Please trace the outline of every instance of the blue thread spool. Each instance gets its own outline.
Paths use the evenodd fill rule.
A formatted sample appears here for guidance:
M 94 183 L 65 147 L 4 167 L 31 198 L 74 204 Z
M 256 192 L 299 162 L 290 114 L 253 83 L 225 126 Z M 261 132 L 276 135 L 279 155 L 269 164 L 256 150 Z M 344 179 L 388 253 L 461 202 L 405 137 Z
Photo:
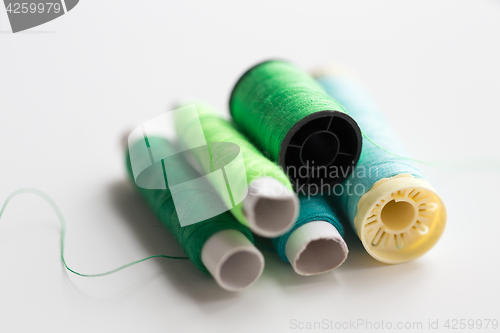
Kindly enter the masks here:
M 434 189 L 424 178 L 414 163 L 403 157 L 407 155 L 399 140 L 380 111 L 361 85 L 351 78 L 325 72 L 317 75 L 317 79 L 329 95 L 336 99 L 357 122 L 364 134 L 361 157 L 355 170 L 343 183 L 343 193 L 336 189 L 340 203 L 369 254 L 380 261 L 387 263 L 399 263 L 413 260 L 421 256 L 433 247 L 443 233 L 447 217 L 445 205 Z M 374 145 L 366 136 L 379 146 L 384 148 L 387 152 Z M 347 185 L 351 188 L 350 195 L 346 193 Z

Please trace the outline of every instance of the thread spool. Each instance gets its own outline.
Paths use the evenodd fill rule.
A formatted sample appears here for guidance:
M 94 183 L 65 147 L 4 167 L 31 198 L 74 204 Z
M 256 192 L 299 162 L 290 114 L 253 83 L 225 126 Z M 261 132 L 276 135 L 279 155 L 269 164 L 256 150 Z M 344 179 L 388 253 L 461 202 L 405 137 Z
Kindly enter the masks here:
M 389 124 L 362 86 L 350 78 L 327 71 L 317 71 L 317 80 L 327 92 L 342 104 L 350 115 L 354 117 L 363 131 L 363 149 L 356 169 L 346 180 L 344 184 L 350 183 L 353 189 L 357 187 L 359 191 L 353 191 L 350 196 L 345 192 L 338 198 L 350 221 L 369 254 L 380 261 L 392 264 L 410 261 L 420 257 L 434 246 L 444 231 L 447 215 L 445 205 L 435 190 L 423 177 L 420 171 L 413 162 L 401 156 L 408 156 Z M 374 145 L 370 140 L 387 150 L 383 150 Z
M 343 237 L 344 233 L 344 229 L 339 219 L 337 211 L 326 201 L 324 197 L 319 195 L 311 197 L 300 195 L 300 212 L 299 217 L 293 229 L 287 233 L 272 240 L 273 246 L 282 260 L 290 263 L 297 274 L 306 276 L 311 275 L 316 275 L 330 271 L 339 266 L 346 260 L 348 253 L 348 249 Z
M 166 176 L 162 177 L 152 177 L 141 182 L 150 184 L 150 189 L 136 186 L 159 219 L 175 237 L 191 261 L 202 271 L 211 275 L 222 288 L 231 291 L 236 291 L 244 289 L 256 281 L 263 271 L 264 261 L 262 254 L 255 248 L 250 230 L 237 222 L 231 214 L 227 212 L 198 223 L 181 226 L 179 220 L 179 215 L 188 214 L 196 214 L 197 209 L 205 210 L 206 197 L 218 194 L 199 190 L 199 187 L 192 187 L 186 186 L 182 194 L 191 200 L 192 204 L 191 209 L 180 211 L 176 209 Z M 129 142 L 129 150 L 127 151 L 126 162 L 128 173 L 132 181 L 136 183 L 132 168 L 132 162 L 143 165 L 152 164 L 145 172 L 159 163 L 163 165 L 176 166 L 168 169 L 170 179 L 193 179 L 199 177 L 196 173 L 167 140 L 159 137 L 145 137 L 145 140 Z M 130 151 L 136 151 L 151 146 L 162 147 L 162 151 L 167 153 L 168 158 L 151 164 L 155 161 L 131 161 Z
M 268 154 L 270 158 L 284 168 L 290 177 L 295 188 L 305 184 L 314 184 L 319 186 L 338 183 L 345 179 L 352 171 L 358 160 L 361 150 L 361 135 L 358 125 L 345 111 L 342 106 L 326 94 L 310 75 L 291 63 L 273 60 L 261 63 L 249 69 L 238 81 L 232 91 L 229 104 L 232 117 L 237 125 Z M 298 172 L 305 168 L 307 172 Z
M 236 218 L 258 235 L 266 237 L 276 237 L 290 230 L 296 220 L 299 209 L 298 197 L 293 193 L 289 179 L 278 166 L 266 158 L 262 154 L 234 125 L 218 116 L 215 109 L 205 103 L 196 103 L 191 108 L 196 112 L 177 112 L 175 116 L 175 127 L 181 144 L 185 149 L 194 147 L 200 135 L 194 132 L 201 131 L 208 145 L 190 150 L 197 166 L 201 169 L 203 174 L 209 174 L 222 167 L 228 182 L 217 188 L 220 194 L 225 195 L 229 188 L 232 199 L 227 205 Z M 242 156 L 242 163 L 235 163 L 235 156 Z

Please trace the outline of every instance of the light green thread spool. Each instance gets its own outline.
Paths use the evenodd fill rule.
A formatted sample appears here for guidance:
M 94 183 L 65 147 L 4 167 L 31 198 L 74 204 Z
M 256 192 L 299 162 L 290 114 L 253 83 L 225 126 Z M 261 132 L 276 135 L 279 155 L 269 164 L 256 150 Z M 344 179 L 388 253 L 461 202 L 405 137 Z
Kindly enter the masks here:
M 220 168 L 225 169 L 225 175 L 227 179 L 227 186 L 223 188 L 219 186 L 217 190 L 221 193 L 228 191 L 234 197 L 243 198 L 239 201 L 233 199 L 228 207 L 237 219 L 243 224 L 248 226 L 257 234 L 267 237 L 276 237 L 286 232 L 293 226 L 298 214 L 298 199 L 292 191 L 292 187 L 288 178 L 279 166 L 270 161 L 232 124 L 218 116 L 217 111 L 205 103 L 195 103 L 196 113 L 188 113 L 178 112 L 175 117 L 175 125 L 181 146 L 190 148 L 194 146 L 193 141 L 200 140 L 194 132 L 200 125 L 208 146 L 190 150 L 197 164 L 206 175 Z M 238 147 L 244 164 L 234 164 L 231 168 L 227 167 L 231 162 L 235 154 L 234 147 Z M 223 144 L 234 144 L 228 147 Z
M 322 88 L 309 74 L 293 64 L 282 61 L 269 61 L 254 66 L 241 77 L 233 89 L 230 100 L 230 110 L 236 124 L 269 155 L 271 159 L 284 168 L 290 177 L 295 188 L 305 184 L 314 184 L 318 186 L 339 183 L 351 173 L 359 158 L 361 150 L 361 133 L 356 123 L 345 111 L 342 106 L 326 94 Z M 304 168 L 309 172 L 300 172 Z

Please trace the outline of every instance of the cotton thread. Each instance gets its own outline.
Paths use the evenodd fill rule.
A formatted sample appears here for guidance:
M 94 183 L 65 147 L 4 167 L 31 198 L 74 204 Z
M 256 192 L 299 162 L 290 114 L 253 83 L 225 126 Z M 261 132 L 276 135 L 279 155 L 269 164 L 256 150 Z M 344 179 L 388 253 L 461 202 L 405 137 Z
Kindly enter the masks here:
M 292 192 L 292 186 L 287 176 L 280 167 L 265 157 L 238 129 L 235 124 L 225 120 L 220 117 L 215 109 L 206 103 L 196 103 L 197 116 L 194 120 L 182 115 L 176 118 L 176 128 L 180 143 L 189 146 L 190 134 L 189 130 L 194 121 L 199 121 L 209 147 L 215 147 L 220 146 L 220 143 L 229 143 L 237 145 L 241 152 L 244 164 L 239 169 L 244 171 L 247 180 L 238 180 L 237 183 L 242 183 L 247 188 L 254 181 L 266 177 L 270 177 L 280 182 L 285 190 Z M 228 161 L 233 153 L 232 149 L 218 150 L 217 155 L 211 149 L 207 157 L 203 154 L 195 154 L 198 162 L 206 174 L 210 173 L 223 166 Z M 248 226 L 249 224 L 243 208 L 243 201 L 231 207 L 231 211 L 236 218 L 243 224 Z M 289 212 L 283 212 L 283 214 L 289 214 Z
M 151 180 L 166 184 L 166 190 L 154 190 L 136 187 L 158 218 L 176 239 L 189 258 L 198 269 L 205 273 L 210 274 L 201 259 L 201 252 L 204 244 L 211 236 L 220 231 L 225 230 L 234 230 L 239 231 L 253 243 L 253 238 L 249 229 L 238 223 L 230 213 L 226 212 L 222 214 L 197 223 L 181 227 L 178 216 L 182 214 L 190 214 L 190 211 L 178 211 L 175 206 L 171 191 L 169 189 L 167 177 L 164 177 Z M 170 160 L 164 164 L 170 166 L 168 171 L 173 178 L 188 179 L 193 179 L 193 174 L 197 173 L 188 163 L 181 159 L 174 153 L 168 154 L 174 157 L 174 162 Z M 216 193 L 205 193 L 194 188 L 187 188 L 182 194 L 189 198 L 191 205 L 190 210 L 205 209 L 204 204 L 207 204 L 206 195 L 216 195 Z M 158 137 L 147 137 L 149 146 L 162 147 L 164 152 L 177 152 L 174 148 L 166 139 Z M 130 156 L 127 150 L 126 162 L 128 173 L 131 180 L 135 184 L 130 160 Z M 135 145 L 141 145 L 144 143 L 137 141 Z M 135 149 L 131 146 L 130 150 Z
M 361 134 L 355 121 L 347 114 L 342 106 L 324 92 L 323 88 L 307 73 L 296 66 L 284 61 L 268 61 L 255 66 L 248 71 L 239 79 L 232 92 L 229 105 L 232 117 L 238 126 L 269 155 L 270 159 L 284 167 L 290 177 L 294 186 L 309 183 L 321 185 L 341 182 L 350 173 L 357 162 L 361 149 Z M 313 177 L 309 175 L 305 177 L 290 173 L 290 168 L 298 169 L 303 166 L 308 168 L 317 167 L 341 168 L 345 173 L 333 175 L 330 171 L 324 175 Z
M 87 274 L 81 273 L 69 267 L 64 256 L 66 231 L 66 223 L 63 215 L 58 206 L 52 198 L 44 192 L 34 188 L 23 188 L 17 190 L 10 194 L 4 203 L 0 212 L 0 220 L 9 202 L 15 197 L 22 194 L 33 194 L 39 196 L 48 203 L 56 215 L 59 221 L 61 226 L 60 249 L 60 258 L 65 268 L 70 272 L 79 276 L 86 277 L 99 277 L 109 275 L 134 265 L 150 259 L 156 258 L 179 259 L 188 259 L 188 257 L 182 257 L 162 255 L 154 255 L 138 260 L 132 262 L 106 272 L 95 274 Z
M 202 128 L 206 139 L 209 145 L 213 142 L 228 142 L 236 144 L 240 147 L 243 157 L 247 179 L 247 184 L 262 177 L 273 177 L 279 180 L 286 188 L 291 189 L 291 184 L 287 177 L 280 167 L 269 160 L 240 132 L 236 126 L 218 116 L 216 110 L 207 104 L 201 103 L 196 103 L 196 108 L 198 117 L 195 119 L 177 119 L 176 124 L 180 141 L 184 142 L 190 138 L 188 127 L 195 121 L 199 119 Z M 310 222 L 317 221 L 324 221 L 332 225 L 343 235 L 344 231 L 336 212 L 323 196 L 299 196 L 300 209 L 300 213 L 291 230 L 279 237 L 272 239 L 273 246 L 280 258 L 289 263 L 285 251 L 286 245 L 289 238 L 293 231 L 302 226 Z M 240 204 L 231 211 L 239 219 L 246 223 L 244 215 Z M 200 164 L 205 164 L 205 168 L 211 166 L 207 172 L 214 172 L 214 165 L 220 164 L 213 161 L 213 154 L 211 157 L 212 163 L 207 162 L 203 163 L 203 159 L 199 156 Z M 185 146 L 191 146 L 187 142 Z M 218 159 L 224 159 L 223 156 Z
M 0 221 L 3 216 L 5 209 L 14 197 L 24 194 L 33 194 L 41 198 L 48 203 L 56 215 L 61 225 L 60 250 L 60 257 L 65 269 L 74 274 L 83 277 L 100 277 L 112 274 L 132 266 L 153 258 L 178 259 L 191 259 L 199 269 L 206 273 L 208 273 L 201 262 L 200 254 L 201 250 L 201 246 L 193 246 L 193 250 L 185 251 L 191 253 L 190 257 L 179 256 L 157 255 L 149 256 L 145 258 L 134 261 L 105 272 L 94 274 L 87 274 L 79 272 L 69 267 L 64 256 L 66 232 L 67 228 L 65 218 L 57 204 L 49 195 L 42 191 L 34 188 L 23 188 L 15 191 L 10 194 L 5 201 L 0 211 Z M 252 237 L 248 230 L 243 229 L 235 222 L 230 222 L 226 224 L 222 223 L 206 228 L 208 237 L 193 237 L 199 239 L 207 239 L 214 233 L 221 230 L 230 229 L 238 230 L 244 233 L 247 238 L 252 239 Z M 141 189 L 143 193 L 148 199 L 158 197 L 163 192 L 169 191 L 151 191 Z M 200 231 L 204 230 L 203 225 L 211 224 L 208 220 L 197 225 Z M 127 166 L 132 179 L 131 168 L 127 152 Z M 226 215 L 220 219 L 222 221 L 231 219 L 231 217 Z M 163 217 L 158 207 L 156 211 Z M 161 139 L 151 138 L 154 140 L 163 140 Z M 187 229 L 195 229 L 194 225 L 193 227 Z M 176 219 L 172 216 L 171 220 Z
M 410 174 L 415 177 L 422 178 L 422 174 L 418 167 L 407 158 L 401 157 L 408 154 L 381 111 L 377 107 L 365 92 L 364 88 L 354 81 L 347 78 L 319 77 L 318 81 L 327 92 L 335 96 L 355 119 L 366 134 L 360 160 L 356 169 L 361 170 L 376 170 L 376 174 L 372 177 L 367 177 L 359 172 L 355 172 L 345 180 L 355 184 L 361 184 L 364 189 L 369 190 L 379 179 L 393 177 L 399 174 Z M 355 194 L 351 196 L 341 196 L 342 202 L 347 209 L 349 219 L 353 222 L 357 209 L 357 204 L 364 193 Z M 377 145 L 368 140 L 368 136 L 378 143 Z M 380 148 L 382 145 L 385 149 Z

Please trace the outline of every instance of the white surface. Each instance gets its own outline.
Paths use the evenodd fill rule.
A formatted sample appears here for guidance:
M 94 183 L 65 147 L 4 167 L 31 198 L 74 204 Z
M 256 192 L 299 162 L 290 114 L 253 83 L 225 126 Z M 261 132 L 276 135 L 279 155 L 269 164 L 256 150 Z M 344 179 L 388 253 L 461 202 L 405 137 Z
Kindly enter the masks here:
M 68 222 L 67 257 L 70 266 L 84 273 L 100 272 L 151 254 L 179 255 L 183 253 L 126 181 L 120 144 L 122 133 L 165 111 L 179 98 L 188 95 L 225 109 L 232 84 L 250 65 L 268 58 L 288 58 L 307 68 L 333 62 L 353 69 L 392 119 L 400 136 L 415 157 L 428 160 L 500 157 L 498 134 L 500 95 L 500 3 L 496 1 L 322 1 L 271 3 L 267 1 L 237 2 L 96 1 L 84 0 L 65 16 L 23 34 L 0 34 L 0 199 L 22 186 L 36 187 L 49 193 L 60 206 Z M 500 286 L 498 194 L 500 172 L 489 164 L 457 163 L 448 167 L 425 170 L 429 180 L 448 205 L 449 220 L 446 232 L 435 248 L 416 262 L 393 266 L 382 265 L 368 256 L 351 232 L 347 238 L 350 254 L 344 265 L 325 275 L 304 278 L 270 252 L 265 252 L 266 266 L 263 276 L 253 287 L 240 294 L 225 292 L 188 262 L 156 259 L 104 278 L 80 278 L 64 271 L 59 260 L 59 226 L 48 206 L 35 196 L 16 197 L 0 222 L 1 304 L 1 332 L 209 332 L 293 332 L 291 321 L 335 320 L 339 322 L 360 319 L 397 322 L 438 320 L 441 327 L 447 319 L 499 319 Z

